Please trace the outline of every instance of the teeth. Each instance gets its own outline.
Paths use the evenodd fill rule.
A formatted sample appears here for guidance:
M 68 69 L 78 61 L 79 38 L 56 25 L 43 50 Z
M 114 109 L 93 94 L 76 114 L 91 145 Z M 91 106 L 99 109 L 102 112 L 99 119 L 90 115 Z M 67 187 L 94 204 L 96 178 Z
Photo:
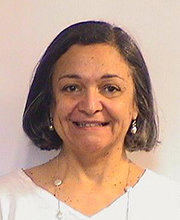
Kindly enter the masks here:
M 109 123 L 93 123 L 79 122 L 75 122 L 75 124 L 79 127 L 96 127 L 100 126 L 101 127 L 106 125 Z
M 86 123 L 82 122 L 84 123 L 78 123 L 78 126 L 81 127 L 89 127 L 102 126 L 102 124 L 100 123 Z

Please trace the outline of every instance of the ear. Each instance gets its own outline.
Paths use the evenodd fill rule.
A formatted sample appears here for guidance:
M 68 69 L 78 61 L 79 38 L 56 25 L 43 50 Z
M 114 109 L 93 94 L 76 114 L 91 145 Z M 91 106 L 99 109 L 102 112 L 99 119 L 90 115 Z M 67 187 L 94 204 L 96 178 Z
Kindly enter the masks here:
M 51 102 L 50 106 L 50 110 L 49 111 L 50 117 L 52 117 L 53 119 L 55 108 L 55 102 L 54 98 Z
M 138 116 L 139 111 L 138 110 L 136 103 L 134 102 L 133 106 L 132 119 L 135 120 Z

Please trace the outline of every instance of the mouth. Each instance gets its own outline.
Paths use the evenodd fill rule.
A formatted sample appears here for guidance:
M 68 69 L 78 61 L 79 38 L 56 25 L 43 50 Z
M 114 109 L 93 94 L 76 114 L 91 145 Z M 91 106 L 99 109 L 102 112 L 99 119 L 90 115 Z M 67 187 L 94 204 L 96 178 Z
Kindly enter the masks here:
M 109 125 L 109 122 L 79 122 L 73 121 L 73 124 L 80 128 L 84 128 L 95 127 L 104 127 Z

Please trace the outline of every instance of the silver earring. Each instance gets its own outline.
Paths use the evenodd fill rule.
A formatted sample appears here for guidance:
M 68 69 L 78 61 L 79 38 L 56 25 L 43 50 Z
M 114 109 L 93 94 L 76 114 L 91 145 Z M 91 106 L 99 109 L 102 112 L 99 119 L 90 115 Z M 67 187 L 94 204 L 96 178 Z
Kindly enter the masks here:
M 132 134 L 136 134 L 137 131 L 136 120 L 137 119 L 133 120 L 131 130 L 130 130 Z
M 53 120 L 53 118 L 51 116 L 49 120 L 50 121 L 49 130 L 50 131 L 54 131 Z

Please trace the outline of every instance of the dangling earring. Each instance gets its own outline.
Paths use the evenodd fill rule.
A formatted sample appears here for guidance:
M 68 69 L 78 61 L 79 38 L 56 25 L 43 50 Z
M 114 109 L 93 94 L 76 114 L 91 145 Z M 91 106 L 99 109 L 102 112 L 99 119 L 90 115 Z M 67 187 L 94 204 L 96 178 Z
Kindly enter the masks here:
M 137 119 L 133 120 L 131 130 L 130 130 L 132 134 L 136 134 L 137 130 L 136 124 L 136 120 Z
M 53 120 L 53 119 L 50 115 L 49 122 L 50 120 L 49 131 L 54 131 Z

